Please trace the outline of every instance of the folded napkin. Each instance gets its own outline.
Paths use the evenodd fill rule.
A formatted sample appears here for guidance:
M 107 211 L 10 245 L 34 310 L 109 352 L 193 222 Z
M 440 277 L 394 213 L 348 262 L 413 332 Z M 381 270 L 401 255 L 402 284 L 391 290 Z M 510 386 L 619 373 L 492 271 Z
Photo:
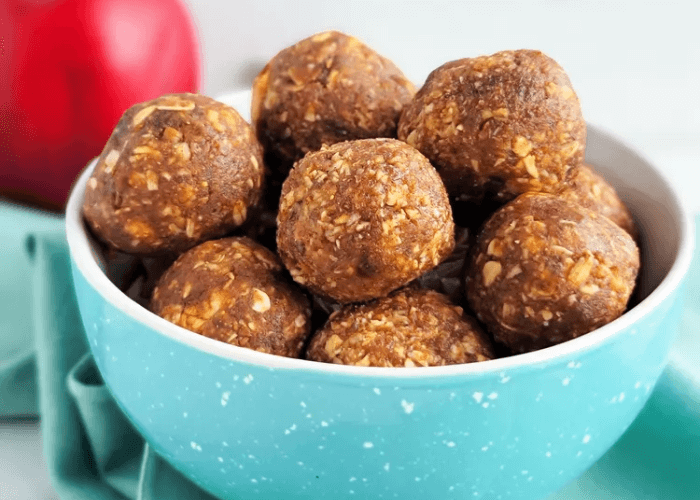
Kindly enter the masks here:
M 32 268 L 33 309 L 41 416 L 46 460 L 54 487 L 63 500 L 164 499 L 213 500 L 210 496 L 182 476 L 154 453 L 124 417 L 104 385 L 88 351 L 74 295 L 68 255 L 62 228 L 54 228 L 35 233 L 22 248 L 28 253 Z M 669 364 L 644 410 L 620 441 L 585 474 L 548 500 L 619 499 L 689 500 L 698 498 L 700 490 L 700 339 L 696 325 L 700 324 L 700 251 L 698 251 L 687 287 L 687 303 L 679 336 L 671 355 Z M 5 398 L 4 387 L 0 373 L 0 400 Z
M 31 416 L 37 413 L 35 378 L 33 320 L 31 296 L 32 288 L 29 279 L 31 275 L 29 252 L 25 247 L 29 233 L 34 231 L 51 230 L 57 232 L 63 231 L 64 224 L 63 218 L 10 203 L 0 202 L 0 418 L 11 416 Z

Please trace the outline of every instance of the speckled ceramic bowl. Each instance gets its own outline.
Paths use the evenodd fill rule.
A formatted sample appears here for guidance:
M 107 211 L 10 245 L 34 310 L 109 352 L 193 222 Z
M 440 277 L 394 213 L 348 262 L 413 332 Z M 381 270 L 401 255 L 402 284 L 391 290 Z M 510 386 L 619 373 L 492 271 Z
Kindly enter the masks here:
M 691 220 L 659 169 L 607 133 L 590 126 L 587 157 L 616 186 L 640 225 L 644 271 L 640 277 L 641 303 L 613 323 L 577 339 L 542 351 L 482 363 L 442 367 L 389 369 L 331 365 L 272 356 L 220 343 L 184 330 L 148 312 L 120 292 L 101 271 L 80 213 L 88 171 L 78 180 L 67 209 L 67 230 L 78 300 L 92 352 L 110 391 L 138 429 L 165 459 L 205 489 L 222 499 L 373 498 L 541 498 L 582 473 L 619 438 L 642 408 L 664 366 L 679 315 L 684 277 L 690 264 L 692 249 Z M 224 98 L 244 113 L 248 108 L 248 93 Z

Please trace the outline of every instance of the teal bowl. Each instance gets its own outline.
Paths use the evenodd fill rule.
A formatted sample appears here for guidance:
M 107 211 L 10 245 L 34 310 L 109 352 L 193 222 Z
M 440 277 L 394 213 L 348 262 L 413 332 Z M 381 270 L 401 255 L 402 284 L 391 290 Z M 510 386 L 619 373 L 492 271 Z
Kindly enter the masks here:
M 608 133 L 590 126 L 586 157 L 615 185 L 639 224 L 644 269 L 639 279 L 640 303 L 614 322 L 579 338 L 541 351 L 474 364 L 421 368 L 376 368 L 334 365 L 274 356 L 221 343 L 195 334 L 161 319 L 125 296 L 102 272 L 99 254 L 84 225 L 80 212 L 90 167 L 77 182 L 67 208 L 66 226 L 78 302 L 94 359 L 111 393 L 131 421 L 163 458 L 205 490 L 222 499 L 471 498 L 544 498 L 584 472 L 619 438 L 641 410 L 664 367 L 680 315 L 684 279 L 689 268 L 693 246 L 692 222 L 673 188 L 656 167 Z M 248 93 L 225 97 L 240 110 L 247 109 Z

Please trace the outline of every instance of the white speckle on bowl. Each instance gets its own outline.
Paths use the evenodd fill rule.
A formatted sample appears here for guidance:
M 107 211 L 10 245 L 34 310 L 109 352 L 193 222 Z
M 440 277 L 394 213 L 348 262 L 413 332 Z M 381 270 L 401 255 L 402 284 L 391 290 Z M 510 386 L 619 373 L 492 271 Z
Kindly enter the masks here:
M 304 466 L 304 463 L 302 461 L 298 461 L 297 464 L 300 466 Z
M 582 451 L 578 451 L 576 455 L 576 457 L 580 457 L 583 453 Z
M 222 444 L 223 447 L 227 447 L 230 445 L 225 441 L 223 441 Z
M 350 477 L 349 480 L 349 482 L 355 482 L 357 480 L 356 477 Z
M 328 427 L 329 423 L 328 425 L 328 422 L 324 421 L 321 421 L 321 426 L 324 427 Z
M 531 481 L 533 480 L 533 476 L 529 476 L 527 479 L 527 481 Z
M 373 390 L 374 393 L 378 395 L 381 395 L 381 391 L 380 389 L 375 387 Z
M 635 389 L 639 389 L 641 387 L 642 383 L 641 381 L 637 381 L 634 386 Z
M 216 388 L 221 388 L 222 386 L 221 382 L 217 381 L 215 384 Z
M 489 448 L 489 446 L 483 446 L 481 449 L 481 451 L 486 452 Z
M 401 406 L 403 407 L 404 411 L 407 414 L 411 414 L 414 410 L 415 403 L 410 403 L 405 400 L 405 399 L 401 401 Z
M 562 379 L 562 385 L 564 386 L 568 386 L 571 380 L 570 377 L 564 377 L 566 378 Z
M 502 372 L 498 375 L 500 375 L 500 382 L 504 384 L 508 382 L 510 380 L 510 376 L 507 376 L 505 372 Z
M 584 444 L 586 444 L 590 442 L 591 436 L 588 434 L 587 434 L 583 437 L 582 442 Z
M 188 417 L 188 413 L 187 412 L 183 412 L 183 418 L 187 418 Z
M 365 442 L 364 441 L 363 446 L 366 449 L 370 449 L 374 447 L 374 444 L 371 442 Z
M 303 400 L 302 402 L 301 400 L 300 405 L 302 408 L 306 408 L 306 404 Z
M 547 458 L 551 458 L 552 454 L 551 451 L 547 451 L 545 454 L 545 455 Z
M 307 413 L 306 416 L 306 418 L 310 419 L 312 418 L 312 414 L 311 413 Z
M 413 479 L 417 482 L 421 481 L 421 478 L 416 476 L 416 477 Z
M 249 384 L 253 381 L 253 377 L 254 378 L 252 374 L 248 374 L 243 380 L 245 384 Z
M 483 396 L 483 392 L 475 391 L 472 395 L 473 399 L 477 402 L 475 403 L 481 403 Z
M 220 404 L 221 402 L 221 406 L 225 407 L 228 403 L 229 398 L 231 393 L 229 392 L 231 391 L 227 391 L 222 393 L 221 399 Z
M 621 392 L 618 398 L 619 402 L 622 402 L 625 398 L 625 393 L 623 392 Z
M 170 356 L 174 356 L 174 351 L 170 351 L 169 354 Z
M 535 403 L 536 402 L 542 401 L 541 400 L 543 396 L 543 393 L 541 392 L 539 392 L 535 399 Z
M 251 478 L 251 483 L 257 484 L 258 482 L 259 481 L 255 478 Z
M 505 467 L 502 463 L 499 468 L 500 470 L 504 470 Z
M 498 393 L 494 392 L 491 392 L 487 397 L 488 399 L 493 400 L 497 399 L 498 397 Z
M 522 475 L 526 475 L 530 472 L 527 470 L 522 470 L 521 473 Z
M 110 352 L 110 347 L 111 346 L 107 345 L 106 344 L 105 349 L 107 352 Z
M 489 406 L 489 402 L 484 402 L 482 405 L 483 408 L 488 408 Z
M 452 485 L 447 489 L 450 491 L 454 491 L 455 487 Z
M 233 375 L 233 379 L 234 381 L 238 381 L 240 377 L 238 376 L 240 375 L 235 374 L 237 375 Z
M 190 445 L 192 449 L 197 451 L 201 452 L 202 450 L 201 446 L 196 443 L 197 442 L 191 441 Z
M 567 365 L 568 368 L 577 369 L 581 367 L 582 365 L 581 363 L 576 361 L 572 360 Z
M 384 464 L 383 469 L 388 472 L 390 469 L 390 462 L 389 464 L 388 462 Z
M 447 447 L 451 448 L 456 446 L 456 443 L 453 441 L 443 441 L 443 442 Z
M 217 460 L 222 463 L 224 462 L 224 461 L 223 457 L 217 457 Z

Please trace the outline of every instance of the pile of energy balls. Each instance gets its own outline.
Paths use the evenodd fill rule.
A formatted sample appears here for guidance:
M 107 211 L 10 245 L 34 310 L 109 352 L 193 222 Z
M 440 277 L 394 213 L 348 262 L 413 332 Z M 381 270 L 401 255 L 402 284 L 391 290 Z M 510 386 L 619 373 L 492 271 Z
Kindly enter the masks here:
M 416 367 L 475 362 L 544 348 L 583 335 L 622 315 L 634 288 L 640 264 L 633 218 L 612 187 L 583 161 L 587 130 L 577 97 L 563 68 L 540 51 L 520 50 L 448 62 L 433 71 L 418 92 L 395 65 L 353 37 L 331 31 L 315 35 L 279 52 L 253 81 L 251 126 L 231 107 L 199 94 L 172 94 L 136 105 L 125 112 L 107 143 L 87 184 L 83 212 L 91 231 L 110 249 L 169 264 L 150 291 L 149 309 L 169 321 L 209 338 L 267 353 L 324 362 L 364 366 Z

